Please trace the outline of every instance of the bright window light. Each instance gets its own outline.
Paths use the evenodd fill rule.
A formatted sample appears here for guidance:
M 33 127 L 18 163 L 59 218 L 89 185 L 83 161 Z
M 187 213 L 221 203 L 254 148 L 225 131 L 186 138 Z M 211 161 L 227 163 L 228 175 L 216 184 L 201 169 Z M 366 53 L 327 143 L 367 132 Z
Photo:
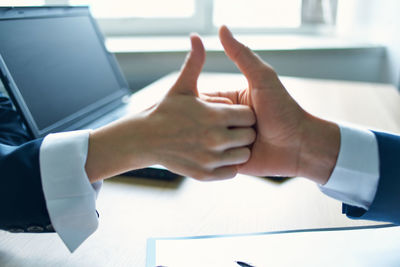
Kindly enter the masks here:
M 145 0 L 147 1 L 139 0 L 112 0 L 114 1 L 106 0 L 71 0 L 68 2 L 72 5 L 89 5 L 94 16 L 100 18 L 136 17 L 149 18 L 175 18 L 190 17 L 194 14 L 195 8 L 195 0 Z
M 301 0 L 266 0 L 262 1 L 258 0 L 214 0 L 214 15 L 213 19 L 216 26 L 223 24 L 225 24 L 231 27 L 244 28 L 271 28 L 275 27 L 280 28 L 293 28 L 301 26 Z
M 82 5 L 89 6 L 93 15 L 97 19 L 102 30 L 107 36 L 130 35 L 185 34 L 195 31 L 205 34 L 215 34 L 220 25 L 225 24 L 236 31 L 257 33 L 274 32 L 318 32 L 322 26 L 335 26 L 337 0 L 144 0 L 32 0 L 0 0 L 0 5 L 22 6 L 27 5 Z M 327 20 L 325 14 L 331 15 L 331 19 Z
M 0 6 L 38 6 L 46 4 L 44 0 L 1 0 L 0 2 Z

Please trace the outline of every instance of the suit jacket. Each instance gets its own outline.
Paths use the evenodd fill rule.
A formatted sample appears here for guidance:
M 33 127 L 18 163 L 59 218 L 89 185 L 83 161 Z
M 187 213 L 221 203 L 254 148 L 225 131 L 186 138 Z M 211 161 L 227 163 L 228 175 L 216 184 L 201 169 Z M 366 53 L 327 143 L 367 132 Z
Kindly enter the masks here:
M 374 132 L 377 139 L 379 155 L 379 167 L 380 179 L 375 197 L 368 211 L 363 209 L 344 204 L 343 207 L 343 213 L 344 213 L 351 218 L 356 219 L 361 219 L 391 222 L 396 224 L 400 224 L 400 136 L 379 132 Z
M 39 164 L 39 153 L 42 139 L 32 140 L 31 141 L 18 114 L 14 109 L 9 99 L 0 93 L 0 229 L 15 232 L 46 232 L 53 231 L 46 206 L 41 180 Z

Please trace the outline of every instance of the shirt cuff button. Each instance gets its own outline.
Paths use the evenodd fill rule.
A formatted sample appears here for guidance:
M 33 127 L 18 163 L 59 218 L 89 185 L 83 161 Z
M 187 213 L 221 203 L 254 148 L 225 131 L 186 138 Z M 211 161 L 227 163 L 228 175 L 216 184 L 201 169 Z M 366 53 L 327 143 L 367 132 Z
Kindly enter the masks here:
M 26 230 L 28 231 L 26 232 L 35 233 L 40 233 L 44 231 L 44 228 L 40 226 L 29 226 Z
M 53 232 L 55 231 L 53 226 L 51 225 L 53 224 L 50 224 L 45 227 L 46 229 L 46 231 Z
M 12 228 L 8 229 L 9 232 L 14 233 L 23 233 L 24 231 L 24 229 L 20 228 Z

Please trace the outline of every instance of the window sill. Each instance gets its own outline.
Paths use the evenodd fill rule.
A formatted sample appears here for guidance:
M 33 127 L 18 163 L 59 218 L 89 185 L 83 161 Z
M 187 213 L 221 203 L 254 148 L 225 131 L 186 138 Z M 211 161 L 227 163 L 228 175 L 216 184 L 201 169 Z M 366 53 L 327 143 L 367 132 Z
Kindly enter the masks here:
M 307 35 L 247 35 L 243 34 L 236 37 L 255 51 L 279 51 L 302 50 L 358 49 L 373 48 L 380 48 L 384 46 L 379 44 L 363 41 L 352 40 L 336 37 L 327 37 Z M 106 45 L 109 51 L 113 53 L 152 53 L 175 52 L 187 52 L 190 48 L 190 44 L 188 36 L 140 36 L 136 37 L 110 37 L 106 39 Z M 205 45 L 206 51 L 222 51 L 223 49 L 217 36 L 202 36 Z

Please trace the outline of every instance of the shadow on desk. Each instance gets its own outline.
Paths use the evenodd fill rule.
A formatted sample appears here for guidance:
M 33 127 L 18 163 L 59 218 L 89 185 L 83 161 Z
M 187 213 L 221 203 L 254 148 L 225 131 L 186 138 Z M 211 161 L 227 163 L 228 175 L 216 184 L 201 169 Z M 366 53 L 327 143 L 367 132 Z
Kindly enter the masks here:
M 179 189 L 185 177 L 177 177 L 172 180 L 167 180 L 147 178 L 140 177 L 126 176 L 118 176 L 106 181 L 109 183 L 117 184 L 127 186 L 131 185 L 137 187 L 160 188 L 172 190 L 176 190 Z M 255 178 L 264 180 L 270 182 L 277 185 L 282 185 L 294 177 L 267 176 L 269 177 L 255 177 Z M 217 181 L 210 181 L 213 182 L 219 182 Z
M 140 177 L 124 176 L 118 176 L 106 181 L 109 183 L 118 184 L 126 186 L 132 185 L 133 186 L 137 186 L 159 188 L 174 190 L 178 189 L 181 186 L 182 182 L 185 178 L 183 177 L 177 177 L 172 180 L 161 180 L 145 178 Z
M 293 178 L 295 177 L 291 177 L 275 176 L 267 176 L 265 177 L 258 177 L 261 179 L 269 181 L 275 184 L 279 184 L 277 185 L 283 184 Z

